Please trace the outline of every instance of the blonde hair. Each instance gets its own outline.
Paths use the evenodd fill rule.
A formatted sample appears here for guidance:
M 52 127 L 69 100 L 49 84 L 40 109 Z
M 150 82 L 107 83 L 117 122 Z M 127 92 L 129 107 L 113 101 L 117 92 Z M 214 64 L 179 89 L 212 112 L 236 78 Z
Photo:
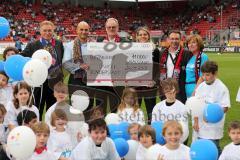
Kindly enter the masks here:
M 156 142 L 156 133 L 154 128 L 153 128 L 149 125 L 145 125 L 141 127 L 140 127 L 138 136 L 139 140 L 142 135 L 147 135 L 151 136 L 152 140 L 153 140 L 153 144 L 157 143 Z
M 135 127 L 139 128 L 137 129 L 139 130 L 141 126 L 141 125 L 137 123 L 133 123 L 129 125 L 128 129 L 128 133 L 130 133 L 130 130 Z
M 134 97 L 134 105 L 132 107 L 135 113 L 139 108 L 140 108 L 138 102 L 138 98 L 136 90 L 133 88 L 125 88 L 123 91 L 122 97 L 121 99 L 121 103 L 118 107 L 118 110 L 121 111 L 125 108 L 126 108 L 126 105 L 124 101 L 124 98 L 129 95 Z
M 55 109 L 53 113 L 52 111 L 50 124 L 55 127 L 55 122 L 57 118 L 58 118 L 68 121 L 68 119 L 66 113 L 61 109 Z
M 45 25 L 51 25 L 54 29 L 55 27 L 55 25 L 50 21 L 45 20 L 45 21 L 40 22 L 40 28 Z
M 167 128 L 171 128 L 169 127 L 175 128 L 180 131 L 181 134 L 183 134 L 183 131 L 182 126 L 179 122 L 172 120 L 165 122 L 163 127 L 162 134 L 164 136 L 165 136 Z
M 48 125 L 44 122 L 38 122 L 32 126 L 32 129 L 35 134 L 38 133 L 45 133 L 49 135 L 50 134 L 50 130 Z
M 137 35 L 136 40 L 137 43 L 138 41 L 138 37 L 137 39 L 138 36 L 140 31 L 145 31 L 148 35 L 149 39 L 148 42 L 150 42 L 151 37 L 150 36 L 150 32 L 148 28 L 146 27 L 139 27 L 136 31 L 136 37 Z
M 66 84 L 65 84 L 61 81 L 60 81 L 54 85 L 54 92 L 61 92 L 67 94 L 68 94 L 68 88 Z
M 106 20 L 105 27 L 107 23 L 112 20 L 112 21 L 116 22 L 119 27 L 119 25 L 118 20 L 115 18 L 109 18 Z

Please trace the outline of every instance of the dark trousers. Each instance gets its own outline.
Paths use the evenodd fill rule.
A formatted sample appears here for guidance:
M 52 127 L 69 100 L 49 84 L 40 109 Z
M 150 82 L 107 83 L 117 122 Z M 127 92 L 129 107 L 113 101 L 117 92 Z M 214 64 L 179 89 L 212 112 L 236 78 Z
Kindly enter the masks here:
M 46 103 L 46 110 L 48 110 L 56 101 L 56 100 L 53 94 L 53 90 L 51 84 L 52 83 L 47 80 L 43 83 L 42 87 L 35 87 L 34 92 L 35 103 L 34 103 L 36 107 L 38 107 L 40 115 L 40 120 L 42 120 L 42 117 L 45 105 Z

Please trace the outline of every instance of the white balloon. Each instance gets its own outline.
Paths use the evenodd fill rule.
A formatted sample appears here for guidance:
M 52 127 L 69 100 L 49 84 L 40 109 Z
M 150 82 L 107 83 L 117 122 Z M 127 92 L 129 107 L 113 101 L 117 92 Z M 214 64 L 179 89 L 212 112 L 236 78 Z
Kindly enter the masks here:
M 147 160 L 157 160 L 160 153 L 159 151 L 161 147 L 161 145 L 157 144 L 152 145 L 150 148 L 147 149 L 147 157 L 146 155 Z
M 136 159 L 136 154 L 139 144 L 140 143 L 134 140 L 128 140 L 127 142 L 129 146 L 129 150 L 127 154 L 125 155 L 124 159 L 127 160 L 132 160 Z
M 43 49 L 38 49 L 40 50 L 35 51 L 32 56 L 33 59 L 38 59 L 44 63 L 44 65 L 45 63 L 48 69 L 52 64 L 52 57 L 51 55 L 47 50 Z
M 183 130 L 183 134 L 180 140 L 181 143 L 185 142 L 187 139 L 189 135 L 189 132 L 188 123 L 180 121 L 179 123 L 181 124 Z
M 44 82 L 47 78 L 48 73 L 48 69 L 46 65 L 41 61 L 37 59 L 32 59 L 26 63 L 23 69 L 23 77 L 25 82 L 29 85 L 34 87 L 38 87 L 42 84 L 44 83 Z
M 28 159 L 33 153 L 36 146 L 36 137 L 34 133 L 29 127 L 24 126 L 20 126 L 15 128 L 9 133 L 7 140 L 7 147 L 9 152 L 17 159 Z
M 73 108 L 79 110 L 83 112 L 86 108 L 87 110 L 88 104 L 89 106 L 90 99 L 88 95 L 85 91 L 81 90 L 78 90 L 74 92 L 71 97 L 71 103 Z
M 114 113 L 112 113 L 108 114 L 105 118 L 105 122 L 106 120 L 107 125 L 112 124 L 119 124 L 120 122 L 120 116 L 119 118 L 118 114 Z
M 203 99 L 199 97 L 193 96 L 194 97 L 190 97 L 186 102 L 186 104 L 185 104 L 192 116 L 193 117 L 202 117 L 203 115 L 204 108 L 206 105 Z

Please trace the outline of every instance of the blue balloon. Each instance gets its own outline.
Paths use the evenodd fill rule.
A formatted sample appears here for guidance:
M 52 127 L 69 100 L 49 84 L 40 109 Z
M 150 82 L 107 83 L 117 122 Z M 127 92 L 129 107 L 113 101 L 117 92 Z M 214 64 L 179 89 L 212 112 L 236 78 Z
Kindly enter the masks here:
M 8 20 L 3 17 L 0 17 L 0 39 L 2 39 L 8 36 L 8 35 L 10 31 L 10 26 Z
M 191 160 L 217 160 L 218 158 L 218 150 L 215 144 L 210 140 L 202 139 L 198 139 L 200 140 L 197 140 L 192 143 L 190 148 L 190 152 Z
M 0 61 L 0 71 L 4 71 L 5 62 L 4 61 Z
M 161 121 L 156 121 L 152 123 L 151 126 L 155 129 L 156 135 L 156 142 L 161 145 L 164 145 L 166 143 L 164 138 L 162 134 L 162 131 L 164 123 Z
M 110 138 L 114 140 L 115 139 L 119 138 L 123 138 L 123 132 L 120 128 L 119 125 L 115 124 L 110 124 L 109 126 L 108 124 L 109 135 L 110 133 Z
M 20 55 L 14 55 L 10 56 L 6 61 L 5 64 L 4 69 L 7 75 L 14 80 L 19 81 L 23 80 L 23 73 L 22 75 L 24 65 L 29 61 L 29 58 L 26 58 Z
M 222 107 L 218 104 L 211 103 L 213 104 L 208 104 L 204 109 L 204 118 L 208 121 L 206 122 L 212 123 L 216 123 L 222 120 L 223 116 L 224 116 L 224 112 Z
M 126 122 L 123 122 L 119 124 L 119 128 L 122 132 L 123 134 L 122 135 L 123 137 L 122 138 L 126 139 L 124 140 L 129 140 L 130 138 L 130 136 L 128 132 L 128 128 L 130 124 Z
M 116 147 L 116 149 L 120 157 L 124 157 L 128 152 L 129 150 L 129 146 L 126 140 L 122 138 L 118 138 L 113 140 Z

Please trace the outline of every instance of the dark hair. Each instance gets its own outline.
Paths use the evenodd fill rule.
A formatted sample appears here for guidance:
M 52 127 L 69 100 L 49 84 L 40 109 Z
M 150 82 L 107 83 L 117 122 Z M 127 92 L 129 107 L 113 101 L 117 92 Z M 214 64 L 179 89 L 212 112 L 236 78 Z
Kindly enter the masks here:
M 0 113 L 1 111 L 4 116 L 7 112 L 7 111 L 4 105 L 0 103 Z
M 218 64 L 214 61 L 207 61 L 202 65 L 201 70 L 201 72 L 204 73 L 210 73 L 215 74 L 218 70 Z
M 3 52 L 3 58 L 5 62 L 6 58 L 7 52 L 12 51 L 14 51 L 16 55 L 17 54 L 20 52 L 14 47 L 7 47 Z
M 228 132 L 229 132 L 233 129 L 240 129 L 240 121 L 232 121 L 228 127 Z
M 150 135 L 153 141 L 153 144 L 157 143 L 156 142 L 156 132 L 154 128 L 153 128 L 149 125 L 143 125 L 145 126 L 141 126 L 139 130 L 138 138 L 141 139 L 139 138 L 143 135 Z
M 89 132 L 93 131 L 91 130 L 96 130 L 97 128 L 101 128 L 107 131 L 107 127 L 106 123 L 104 119 L 100 118 L 101 119 L 96 119 L 89 122 Z
M 33 102 L 33 98 L 30 97 L 32 96 L 31 87 L 25 82 L 18 82 L 14 87 L 13 92 L 14 100 L 13 98 L 13 103 L 16 109 L 17 109 L 21 106 L 19 106 L 19 102 L 17 98 L 16 99 L 16 94 L 18 94 L 19 90 L 24 89 L 26 89 L 29 93 L 29 98 L 27 102 L 27 105 L 28 103 L 29 107 L 32 107 Z M 30 100 L 31 98 L 31 102 Z
M 17 121 L 19 126 L 23 124 L 23 123 L 28 124 L 29 124 L 29 121 L 30 123 L 33 119 L 37 118 L 37 114 L 36 116 L 35 112 L 28 110 L 24 110 L 18 114 L 17 117 Z
M 9 78 L 7 74 L 3 71 L 0 71 L 0 75 L 4 75 L 7 79 L 8 82 Z
M 171 30 L 170 32 L 169 30 L 168 37 L 172 34 L 172 33 L 179 34 L 181 40 L 181 32 L 178 30 Z
M 178 94 L 179 88 L 178 83 L 176 79 L 172 78 L 168 78 L 162 81 L 161 82 L 161 86 L 164 93 L 167 91 L 167 92 L 173 90 L 174 89 Z

